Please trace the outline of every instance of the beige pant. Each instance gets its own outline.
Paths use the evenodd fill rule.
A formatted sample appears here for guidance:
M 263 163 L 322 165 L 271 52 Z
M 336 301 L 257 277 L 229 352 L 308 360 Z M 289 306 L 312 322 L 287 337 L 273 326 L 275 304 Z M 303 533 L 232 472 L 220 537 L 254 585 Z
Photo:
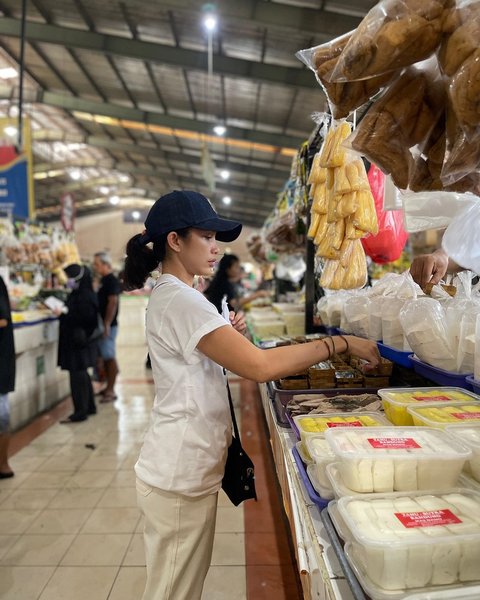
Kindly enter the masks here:
M 144 538 L 147 573 L 146 587 L 142 600 L 200 600 L 204 583 L 211 561 L 215 527 L 218 493 L 200 497 L 189 497 L 163 491 L 148 485 L 137 478 L 137 499 L 138 505 L 145 517 Z

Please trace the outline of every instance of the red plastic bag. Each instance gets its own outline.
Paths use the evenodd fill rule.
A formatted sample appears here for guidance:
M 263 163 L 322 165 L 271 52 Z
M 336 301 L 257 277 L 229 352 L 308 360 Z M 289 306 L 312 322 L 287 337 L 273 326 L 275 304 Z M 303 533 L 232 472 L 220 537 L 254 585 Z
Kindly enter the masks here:
M 404 230 L 403 223 L 403 211 L 384 211 L 383 207 L 385 176 L 379 168 L 372 164 L 368 174 L 368 178 L 374 199 L 378 222 L 379 230 L 378 234 L 374 236 L 369 235 L 361 239 L 365 252 L 375 263 L 384 264 L 397 260 L 400 256 L 405 246 L 409 234 Z

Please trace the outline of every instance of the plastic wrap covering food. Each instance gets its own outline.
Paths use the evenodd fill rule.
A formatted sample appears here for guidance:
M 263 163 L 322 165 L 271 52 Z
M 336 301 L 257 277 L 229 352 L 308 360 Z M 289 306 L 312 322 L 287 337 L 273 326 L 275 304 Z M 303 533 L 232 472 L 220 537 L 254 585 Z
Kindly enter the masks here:
M 404 220 L 406 230 L 411 233 L 424 231 L 432 229 L 445 229 L 452 221 L 459 211 L 464 209 L 468 205 L 477 202 L 478 198 L 474 195 L 470 193 L 447 192 L 443 191 L 436 192 L 428 191 L 413 193 L 407 191 L 401 194 L 404 208 Z
M 332 81 L 350 81 L 370 78 L 408 66 L 423 60 L 430 56 L 440 43 L 442 31 L 442 21 L 448 0 L 383 0 L 370 10 L 353 34 L 338 59 L 330 79 Z
M 348 248 L 342 256 L 342 260 L 326 260 L 323 272 L 320 281 L 320 285 L 325 288 L 334 290 L 347 289 L 355 289 L 363 287 L 366 283 L 368 277 L 365 254 L 362 246 L 360 240 L 348 241 Z
M 430 59 L 407 69 L 389 86 L 385 94 L 372 105 L 349 140 L 354 150 L 365 156 L 385 173 L 390 174 L 394 183 L 398 188 L 406 189 L 409 182 L 413 160 L 410 148 L 425 141 L 438 121 L 444 107 L 444 90 L 436 59 Z
M 270 244 L 275 251 L 284 253 L 295 252 L 300 248 L 303 248 L 305 241 L 305 237 L 303 233 L 299 233 L 299 222 L 293 206 L 280 215 L 275 217 L 266 229 L 265 234 L 266 241 Z
M 312 70 L 326 95 L 331 113 L 335 119 L 345 118 L 356 109 L 360 107 L 379 92 L 392 79 L 392 73 L 388 73 L 362 81 L 342 82 L 331 82 L 330 78 L 337 64 L 338 58 L 352 36 L 352 31 L 339 37 L 328 43 L 298 52 L 296 56 Z
M 314 159 L 309 179 L 314 190 L 312 196 L 311 220 L 308 235 L 315 242 L 317 257 L 327 259 L 319 285 L 328 289 L 353 289 L 365 285 L 367 276 L 365 254 L 358 240 L 369 232 L 377 233 L 377 220 L 374 203 L 363 161 L 347 151 L 342 145 L 350 133 L 350 125 L 344 122 L 336 126 L 332 126 L 328 132 L 321 150 Z
M 470 186 L 467 191 L 474 191 L 478 188 L 478 184 L 480 169 L 480 145 L 478 136 L 472 136 L 470 139 L 460 125 L 450 102 L 446 108 L 446 129 L 445 133 L 446 139 L 445 155 L 441 173 L 441 180 L 447 186 L 451 185 L 457 182 L 463 187 Z M 476 184 L 477 188 L 471 189 Z
M 351 332 L 355 335 L 366 338 L 369 337 L 369 307 L 370 301 L 367 295 L 362 293 L 362 294 L 351 298 L 346 301 L 344 305 L 344 313 L 350 327 Z
M 409 345 L 420 360 L 441 369 L 455 373 L 457 365 L 457 351 L 453 348 L 447 332 L 445 311 L 438 301 L 426 298 L 420 298 L 405 304 L 400 313 L 400 320 Z
M 454 7 L 448 12 L 443 24 L 444 34 L 439 52 L 439 60 L 442 70 L 448 77 L 448 92 L 452 107 L 461 129 L 466 133 L 468 140 L 474 140 L 478 144 L 480 132 L 480 50 L 479 46 L 480 32 L 480 5 L 477 0 L 457 0 Z

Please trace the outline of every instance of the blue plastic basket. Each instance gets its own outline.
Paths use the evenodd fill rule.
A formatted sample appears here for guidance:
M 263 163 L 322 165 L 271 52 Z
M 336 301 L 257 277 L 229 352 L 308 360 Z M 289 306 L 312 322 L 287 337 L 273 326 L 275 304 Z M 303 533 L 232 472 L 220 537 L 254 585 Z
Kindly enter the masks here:
M 305 466 L 296 448 L 292 448 L 292 452 L 293 456 L 298 468 L 300 476 L 304 484 L 307 491 L 308 495 L 314 504 L 321 510 L 327 506 L 330 500 L 325 500 L 320 497 L 313 487 L 306 471 Z
M 393 362 L 394 363 L 406 368 L 413 368 L 412 362 L 410 358 L 411 354 L 411 351 L 407 352 L 401 351 L 390 346 L 388 346 L 378 341 L 377 345 L 381 356 Z
M 473 375 L 468 375 L 466 378 L 467 383 L 471 386 L 474 392 L 475 393 L 480 395 L 480 380 L 476 380 Z
M 430 365 L 418 359 L 415 355 L 411 354 L 410 356 L 415 372 L 420 375 L 434 382 L 439 385 L 453 387 L 458 387 L 472 391 L 473 385 L 466 379 L 473 374 L 460 374 L 443 370 Z

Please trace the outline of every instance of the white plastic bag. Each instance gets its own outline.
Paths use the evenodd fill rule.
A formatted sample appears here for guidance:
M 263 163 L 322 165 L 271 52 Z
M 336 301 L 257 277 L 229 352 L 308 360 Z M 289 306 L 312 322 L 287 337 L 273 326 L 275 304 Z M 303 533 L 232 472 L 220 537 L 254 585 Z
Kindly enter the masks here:
M 456 216 L 448 227 L 443 237 L 442 246 L 449 257 L 453 259 L 456 263 L 464 268 L 473 270 L 476 274 L 480 274 L 480 232 L 479 228 L 480 220 L 480 199 L 477 197 L 475 202 L 471 203 Z
M 457 371 L 460 373 L 473 373 L 475 366 L 476 334 L 476 326 L 477 318 L 480 314 L 480 305 L 471 301 L 471 306 L 463 315 L 461 320 L 457 358 Z
M 449 342 L 447 329 L 445 324 L 446 320 L 445 311 L 439 302 L 430 298 L 419 298 L 415 300 L 406 302 L 400 313 L 400 320 L 410 347 L 420 360 L 441 369 L 455 372 L 457 367 L 456 354 Z
M 403 208 L 402 198 L 400 190 L 395 186 L 390 175 L 385 175 L 384 194 L 384 198 L 383 207 L 384 211 L 389 211 L 402 210 Z
M 442 229 L 447 227 L 458 214 L 462 210 L 479 200 L 475 195 L 469 193 L 465 193 L 434 191 L 425 191 L 423 192 L 405 192 L 400 195 L 403 202 L 405 229 L 411 233 L 434 229 Z

